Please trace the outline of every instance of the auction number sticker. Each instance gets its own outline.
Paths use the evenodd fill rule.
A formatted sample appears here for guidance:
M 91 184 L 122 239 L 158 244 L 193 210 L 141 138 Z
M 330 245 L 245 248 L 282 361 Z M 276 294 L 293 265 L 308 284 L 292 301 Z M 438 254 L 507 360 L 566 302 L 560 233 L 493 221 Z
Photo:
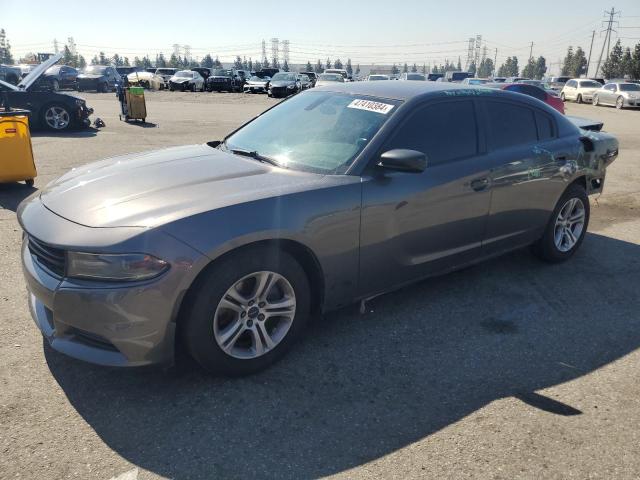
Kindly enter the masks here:
M 352 102 L 348 105 L 348 108 L 352 108 L 359 109 L 382 114 L 387 115 L 394 107 L 394 105 L 378 102 L 361 99 L 357 99 Z

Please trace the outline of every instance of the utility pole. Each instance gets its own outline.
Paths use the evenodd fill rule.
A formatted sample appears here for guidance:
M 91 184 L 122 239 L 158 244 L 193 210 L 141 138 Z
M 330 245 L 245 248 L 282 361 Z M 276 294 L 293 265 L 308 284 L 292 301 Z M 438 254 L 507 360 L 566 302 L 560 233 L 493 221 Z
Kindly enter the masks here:
M 495 77 L 497 70 L 497 56 L 498 50 L 499 49 L 495 48 L 494 62 L 493 69 L 493 76 Z
M 595 30 L 593 30 L 592 35 L 591 45 L 590 46 L 588 58 L 587 67 L 585 74 L 585 75 L 588 79 L 588 74 L 590 66 L 591 60 L 592 50 L 594 41 L 595 33 L 596 33 Z
M 532 57 L 532 54 L 534 42 L 531 42 L 530 47 L 530 52 L 529 61 Z
M 607 48 L 607 56 L 605 61 L 608 59 L 610 46 L 611 34 L 613 30 L 612 25 L 613 27 L 614 19 L 615 15 L 620 15 L 620 11 L 616 12 L 614 7 L 609 11 L 604 11 L 605 14 L 609 15 L 609 19 L 607 21 L 607 25 L 605 37 L 599 57 L 595 74 L 596 78 L 598 75 L 602 59 L 604 53 L 605 45 Z

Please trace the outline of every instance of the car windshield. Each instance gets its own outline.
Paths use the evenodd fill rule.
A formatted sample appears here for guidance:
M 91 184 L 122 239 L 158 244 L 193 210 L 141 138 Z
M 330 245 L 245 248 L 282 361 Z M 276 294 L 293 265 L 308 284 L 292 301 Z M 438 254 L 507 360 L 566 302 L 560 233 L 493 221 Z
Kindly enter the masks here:
M 341 75 L 337 74 L 321 74 L 318 76 L 318 80 L 321 81 L 344 82 L 344 78 Z
M 179 71 L 174 75 L 177 77 L 188 78 L 192 78 L 193 76 L 193 72 L 189 71 Z
M 296 80 L 296 76 L 294 74 L 286 73 L 278 73 L 272 77 L 272 81 L 294 81 Z
M 370 75 L 369 78 L 370 81 L 389 80 L 389 77 L 385 75 Z
M 93 66 L 88 66 L 84 71 L 84 73 L 91 74 L 103 74 L 107 68 L 106 66 L 101 66 L 95 65 Z
M 602 85 L 597 82 L 593 81 L 581 81 L 580 83 L 580 87 L 583 88 L 600 88 Z
M 412 80 L 423 81 L 425 80 L 425 76 L 421 74 L 413 73 L 409 73 L 411 74 L 407 74 L 407 80 Z
M 215 70 L 212 75 L 215 76 L 222 76 L 229 77 L 231 76 L 231 72 L 229 70 L 219 69 L 217 70 Z
M 640 91 L 640 85 L 636 84 L 629 83 L 627 84 L 619 84 L 619 89 L 622 91 Z
M 371 140 L 397 108 L 399 101 L 318 91 L 295 96 L 263 114 L 225 140 L 222 148 L 230 150 L 239 150 L 268 158 L 282 167 L 324 174 L 340 174 L 345 172 L 357 156 Z
M 249 81 L 254 82 L 264 82 L 269 80 L 269 77 L 259 78 L 261 77 L 256 76 L 252 76 Z

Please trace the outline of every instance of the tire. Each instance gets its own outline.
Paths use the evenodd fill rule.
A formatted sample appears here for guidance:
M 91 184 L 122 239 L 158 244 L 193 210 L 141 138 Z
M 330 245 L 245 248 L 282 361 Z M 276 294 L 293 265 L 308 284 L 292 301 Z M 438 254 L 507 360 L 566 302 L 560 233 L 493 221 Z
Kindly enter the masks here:
M 228 376 L 237 376 L 251 374 L 266 368 L 282 357 L 301 336 L 310 314 L 310 298 L 309 283 L 304 271 L 297 261 L 288 253 L 273 249 L 255 248 L 230 255 L 214 266 L 199 279 L 189 299 L 191 307 L 181 325 L 180 333 L 188 352 L 203 368 L 212 373 Z M 258 306 L 265 303 L 246 304 L 242 308 L 229 302 L 229 293 L 233 291 L 238 299 L 242 294 L 235 288 L 239 283 L 247 292 L 242 297 L 252 297 L 256 283 L 251 275 L 261 275 L 267 272 L 272 275 L 263 278 L 278 279 L 273 288 L 267 291 L 289 292 L 289 298 L 282 292 L 282 299 L 294 300 L 291 316 L 286 318 L 273 315 L 265 320 Z M 269 332 L 267 336 L 276 343 L 271 349 L 267 346 L 266 337 L 256 332 Z M 229 309 L 223 304 L 232 305 L 234 309 Z M 220 345 L 226 342 L 227 351 Z M 261 354 L 256 353 L 262 348 L 266 350 Z M 224 340 L 230 336 L 233 340 Z
M 106 93 L 108 88 L 106 83 L 99 83 L 97 87 L 97 92 L 100 93 Z
M 566 101 L 565 94 L 563 93 L 560 94 L 560 99 L 564 102 Z
M 569 186 L 558 201 L 550 218 L 543 235 L 532 247 L 533 253 L 541 259 L 550 263 L 558 263 L 568 260 L 580 247 L 587 231 L 590 215 L 590 209 L 589 200 L 584 187 L 574 183 Z M 569 226 L 563 226 L 560 215 L 570 218 L 577 218 L 582 210 L 582 226 L 578 228 L 578 224 L 564 223 Z M 563 231 L 571 230 L 571 234 L 564 235 Z
M 172 93 L 174 91 L 174 87 L 171 85 L 170 84 L 169 89 Z
M 195 83 L 193 83 L 190 88 L 191 92 L 195 92 L 196 91 L 196 87 Z
M 67 107 L 61 104 L 54 103 L 47 105 L 41 110 L 40 119 L 42 125 L 47 129 L 51 131 L 62 132 L 70 129 L 73 118 Z
M 595 106 L 599 106 L 599 100 L 598 95 L 594 95 L 592 99 L 592 104 Z
M 578 104 L 582 104 L 583 102 L 582 95 L 580 94 L 578 94 L 576 100 L 576 101 Z
M 34 179 L 26 179 L 25 182 L 26 186 L 29 187 L 33 187 L 34 185 Z
M 616 99 L 616 103 L 615 105 L 617 109 L 622 110 L 624 107 L 624 98 L 621 96 L 620 96 Z

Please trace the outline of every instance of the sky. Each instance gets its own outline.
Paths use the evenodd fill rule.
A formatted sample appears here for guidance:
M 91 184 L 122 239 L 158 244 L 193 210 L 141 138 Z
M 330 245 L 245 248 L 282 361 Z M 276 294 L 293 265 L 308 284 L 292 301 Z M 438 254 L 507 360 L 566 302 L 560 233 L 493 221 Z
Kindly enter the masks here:
M 28 52 L 52 52 L 54 38 L 62 45 L 72 36 L 79 52 L 89 59 L 100 51 L 130 57 L 148 55 L 153 59 L 160 52 L 170 56 L 174 44 L 191 46 L 191 57 L 200 58 L 207 53 L 229 62 L 237 55 L 260 59 L 262 39 L 267 41 L 267 56 L 271 56 L 271 37 L 289 40 L 291 64 L 314 62 L 318 59 L 352 58 L 353 64 L 441 64 L 447 59 L 456 63 L 459 56 L 465 64 L 469 38 L 481 35 L 489 57 L 497 56 L 499 66 L 508 56 L 517 55 L 521 65 L 525 64 L 533 41 L 533 56 L 546 56 L 551 74 L 556 70 L 569 45 L 579 45 L 589 53 L 592 31 L 596 31 L 592 59 L 594 65 L 603 43 L 604 10 L 613 7 L 621 13 L 615 26 L 623 45 L 633 46 L 640 41 L 640 0 L 615 0 L 615 6 L 592 0 L 576 2 L 540 0 L 534 2 L 479 0 L 434 1 L 428 0 L 318 0 L 310 2 L 279 0 L 244 0 L 240 2 L 155 0 L 142 2 L 79 2 L 72 8 L 66 5 L 72 2 L 0 0 L 0 27 L 5 29 L 16 59 Z

